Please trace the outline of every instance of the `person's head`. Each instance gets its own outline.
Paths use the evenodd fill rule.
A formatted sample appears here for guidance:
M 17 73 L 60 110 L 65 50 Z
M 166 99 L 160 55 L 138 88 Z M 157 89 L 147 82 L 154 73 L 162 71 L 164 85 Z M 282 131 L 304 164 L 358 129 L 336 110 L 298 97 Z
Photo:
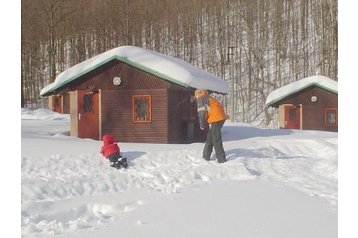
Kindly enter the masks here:
M 102 138 L 104 143 L 105 144 L 111 144 L 116 143 L 116 142 L 113 136 L 109 134 L 105 134 L 105 136 L 104 134 Z
M 196 89 L 194 95 L 195 95 L 195 99 L 198 99 L 204 96 L 208 95 L 208 91 L 205 89 Z

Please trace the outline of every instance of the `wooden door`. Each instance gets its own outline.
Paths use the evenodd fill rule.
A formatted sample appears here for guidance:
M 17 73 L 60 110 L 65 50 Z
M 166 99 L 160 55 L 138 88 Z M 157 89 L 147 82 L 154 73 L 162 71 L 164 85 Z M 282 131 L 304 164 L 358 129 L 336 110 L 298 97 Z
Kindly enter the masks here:
M 291 129 L 301 129 L 301 112 L 302 106 L 300 105 L 285 105 L 284 108 L 284 118 L 285 124 L 284 128 Z
M 99 140 L 99 126 L 100 128 L 99 121 L 99 92 L 93 92 L 90 90 L 87 89 L 83 90 L 77 90 L 78 116 L 78 137 L 83 138 L 89 138 Z

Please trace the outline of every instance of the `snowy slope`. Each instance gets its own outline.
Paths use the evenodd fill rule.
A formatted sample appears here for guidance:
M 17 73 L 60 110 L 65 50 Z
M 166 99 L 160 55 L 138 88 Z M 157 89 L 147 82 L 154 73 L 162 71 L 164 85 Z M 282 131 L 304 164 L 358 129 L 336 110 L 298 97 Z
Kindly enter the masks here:
M 330 132 L 262 129 L 244 124 L 226 123 L 223 129 L 224 147 L 227 153 L 228 163 L 218 164 L 215 160 L 208 162 L 201 159 L 202 143 L 177 145 L 120 143 L 121 150 L 128 159 L 130 167 L 126 170 L 116 170 L 110 167 L 107 162 L 99 153 L 101 142 L 88 139 L 81 139 L 68 136 L 69 126 L 69 116 L 42 110 L 31 111 L 22 109 L 21 218 L 23 237 L 72 237 L 248 237 L 307 237 L 337 237 L 338 222 L 337 211 L 337 153 L 338 149 L 337 134 Z

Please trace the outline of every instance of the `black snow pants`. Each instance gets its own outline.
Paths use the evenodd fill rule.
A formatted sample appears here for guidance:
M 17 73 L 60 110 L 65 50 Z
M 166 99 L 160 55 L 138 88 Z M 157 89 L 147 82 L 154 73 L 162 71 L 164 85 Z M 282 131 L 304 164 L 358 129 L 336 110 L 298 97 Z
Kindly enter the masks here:
M 120 154 L 121 153 L 115 153 L 111 154 L 108 158 L 110 161 L 110 166 L 113 167 L 117 168 L 118 169 L 122 167 L 127 168 L 128 166 L 127 162 L 127 158 L 122 157 Z
M 214 147 L 215 151 L 215 154 L 218 162 L 221 163 L 226 162 L 226 157 L 225 152 L 223 146 L 221 130 L 225 122 L 225 120 L 221 121 L 212 123 L 210 128 L 209 129 L 207 136 L 206 142 L 203 151 L 203 158 L 206 160 L 210 160 L 211 155 Z

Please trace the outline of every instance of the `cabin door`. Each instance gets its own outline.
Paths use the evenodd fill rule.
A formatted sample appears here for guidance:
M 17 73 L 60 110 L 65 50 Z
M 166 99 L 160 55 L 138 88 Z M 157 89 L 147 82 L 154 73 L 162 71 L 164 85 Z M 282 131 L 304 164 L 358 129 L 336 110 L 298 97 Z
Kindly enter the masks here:
M 300 105 L 294 105 L 290 104 L 292 105 L 284 105 L 284 128 L 289 129 L 301 129 L 301 122 L 302 116 L 301 118 L 302 106 Z
M 100 125 L 99 124 L 99 92 L 94 92 L 88 89 L 83 90 L 77 90 L 78 116 L 78 137 L 83 138 L 89 138 L 99 140 L 100 133 L 99 132 Z

